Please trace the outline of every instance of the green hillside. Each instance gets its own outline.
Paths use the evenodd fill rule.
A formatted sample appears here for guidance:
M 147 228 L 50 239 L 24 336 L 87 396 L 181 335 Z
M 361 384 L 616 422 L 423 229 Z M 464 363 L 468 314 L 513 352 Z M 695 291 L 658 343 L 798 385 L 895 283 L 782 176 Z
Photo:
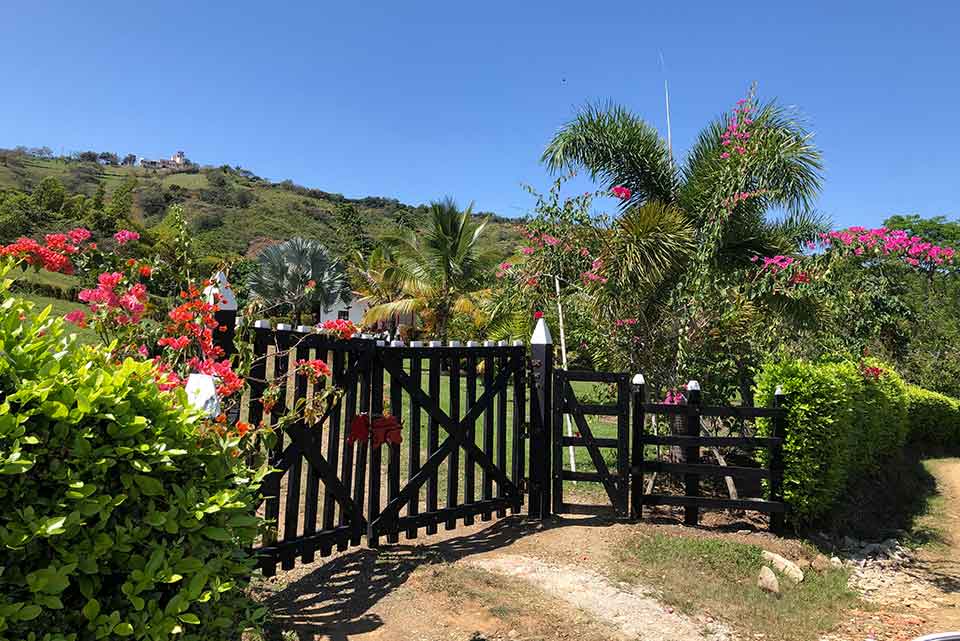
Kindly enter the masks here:
M 402 226 L 417 226 L 426 210 L 425 205 L 408 205 L 391 198 L 373 197 L 350 199 L 335 193 L 299 186 L 290 181 L 272 183 L 238 167 L 199 167 L 194 165 L 184 170 L 161 170 L 84 161 L 73 158 L 45 158 L 18 150 L 0 150 L 0 191 L 32 193 L 47 176 L 55 177 L 65 188 L 68 196 L 80 194 L 93 198 L 102 183 L 108 205 L 115 192 L 133 178 L 136 182 L 129 216 L 132 222 L 148 231 L 160 224 L 168 206 L 180 203 L 192 227 L 199 252 L 214 257 L 253 256 L 266 245 L 298 235 L 325 241 L 333 251 L 342 252 L 374 242 Z M 515 221 L 484 212 L 491 220 L 485 243 L 505 257 L 512 252 L 518 240 L 514 227 Z M 47 231 L 39 224 L 31 233 Z

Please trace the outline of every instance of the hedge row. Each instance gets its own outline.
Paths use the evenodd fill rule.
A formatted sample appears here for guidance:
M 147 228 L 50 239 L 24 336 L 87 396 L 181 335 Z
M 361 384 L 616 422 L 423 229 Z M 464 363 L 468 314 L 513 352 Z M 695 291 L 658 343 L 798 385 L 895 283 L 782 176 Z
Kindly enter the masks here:
M 884 459 L 903 447 L 908 435 L 908 387 L 895 371 L 874 360 L 859 364 L 847 362 L 812 363 L 800 360 L 784 360 L 767 364 L 757 378 L 757 403 L 769 405 L 778 386 L 788 395 L 789 430 L 785 448 L 784 494 L 791 507 L 791 518 L 795 524 L 808 523 L 827 513 L 850 482 L 876 469 Z M 768 421 L 757 421 L 760 434 L 769 434 L 772 428 Z
M 960 445 L 960 400 L 913 385 L 908 385 L 909 416 L 910 426 L 910 441 L 922 448 L 939 449 Z

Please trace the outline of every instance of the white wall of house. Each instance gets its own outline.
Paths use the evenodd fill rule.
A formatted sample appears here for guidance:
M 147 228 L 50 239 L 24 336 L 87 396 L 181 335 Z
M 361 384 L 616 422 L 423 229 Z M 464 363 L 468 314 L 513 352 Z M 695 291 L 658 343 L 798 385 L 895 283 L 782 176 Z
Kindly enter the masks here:
M 359 326 L 366 310 L 366 305 L 354 298 L 349 304 L 339 303 L 329 311 L 321 315 L 320 322 L 331 320 L 335 320 L 342 317 L 341 314 L 345 314 L 347 320 L 352 321 L 355 325 Z

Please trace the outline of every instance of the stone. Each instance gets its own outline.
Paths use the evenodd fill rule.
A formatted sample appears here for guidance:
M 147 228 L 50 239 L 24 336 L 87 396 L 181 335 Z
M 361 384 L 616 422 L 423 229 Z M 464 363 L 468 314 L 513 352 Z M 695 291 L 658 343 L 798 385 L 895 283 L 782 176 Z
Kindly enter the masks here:
M 739 535 L 749 535 L 753 533 L 753 530 L 747 529 L 739 529 L 741 530 L 737 530 L 736 534 Z
M 814 558 L 811 563 L 811 567 L 816 571 L 821 573 L 829 570 L 832 566 L 831 562 L 829 558 L 822 554 L 817 554 Z
M 519 635 L 518 631 L 514 629 L 512 629 L 508 632 L 507 636 L 512 639 L 516 639 Z
M 834 556 L 830 558 L 830 560 L 831 565 L 835 568 L 842 568 L 843 564 L 843 563 L 839 557 L 835 556 Z
M 805 558 L 801 558 L 794 562 L 801 570 L 805 570 L 811 567 L 812 564 L 811 561 Z
M 760 571 L 758 577 L 757 584 L 760 589 L 773 594 L 780 595 L 779 582 L 774 572 L 768 566 L 763 566 Z
M 799 583 L 803 581 L 804 575 L 801 569 L 793 562 L 775 553 L 765 550 L 762 553 L 762 558 L 772 564 L 775 569 L 795 583 Z

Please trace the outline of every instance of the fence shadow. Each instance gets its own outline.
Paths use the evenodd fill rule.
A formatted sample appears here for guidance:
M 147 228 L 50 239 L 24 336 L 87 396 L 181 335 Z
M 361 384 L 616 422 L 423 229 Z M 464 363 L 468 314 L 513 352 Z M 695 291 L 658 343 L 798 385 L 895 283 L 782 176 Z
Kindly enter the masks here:
M 555 519 L 547 523 L 532 521 L 520 516 L 512 516 L 492 522 L 489 526 L 471 533 L 434 542 L 425 539 L 423 544 L 403 544 L 385 545 L 378 549 L 360 548 L 318 563 L 314 569 L 274 592 L 261 591 L 261 600 L 270 610 L 272 619 L 265 632 L 267 641 L 290 641 L 290 631 L 301 641 L 312 641 L 321 634 L 333 641 L 348 641 L 355 635 L 372 632 L 384 624 L 379 615 L 369 612 L 378 602 L 405 583 L 414 570 L 423 565 L 453 562 L 463 558 L 505 547 L 522 538 L 547 529 L 574 524 L 581 526 L 605 526 L 614 522 L 604 518 L 574 519 Z

